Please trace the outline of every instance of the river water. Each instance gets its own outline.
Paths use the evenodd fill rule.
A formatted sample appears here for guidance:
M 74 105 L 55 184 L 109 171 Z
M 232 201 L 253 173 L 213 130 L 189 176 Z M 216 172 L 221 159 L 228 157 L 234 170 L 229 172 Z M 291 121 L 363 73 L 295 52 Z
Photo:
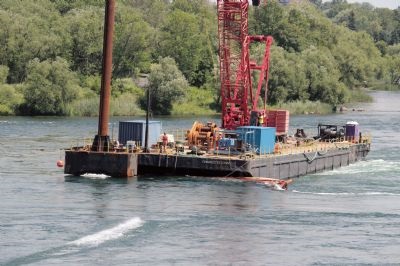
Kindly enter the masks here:
M 59 149 L 72 146 L 79 138 L 95 136 L 98 118 L 42 118 L 0 117 L 0 265 L 355 265 L 400 265 L 400 105 L 400 93 L 386 92 L 373 92 L 374 103 L 361 105 L 365 112 L 354 111 L 326 116 L 295 116 L 291 118 L 291 130 L 302 127 L 315 133 L 318 122 L 342 124 L 354 119 L 361 124 L 363 132 L 370 132 L 373 137 L 372 149 L 366 161 L 325 173 L 300 177 L 286 192 L 270 190 L 260 185 L 199 178 L 140 179 L 122 180 L 96 175 L 84 177 L 64 176 L 62 170 L 56 167 L 56 161 L 63 156 Z M 162 119 L 164 128 L 191 127 L 192 119 Z M 200 118 L 204 121 L 217 118 Z M 122 119 L 112 118 L 114 123 Z

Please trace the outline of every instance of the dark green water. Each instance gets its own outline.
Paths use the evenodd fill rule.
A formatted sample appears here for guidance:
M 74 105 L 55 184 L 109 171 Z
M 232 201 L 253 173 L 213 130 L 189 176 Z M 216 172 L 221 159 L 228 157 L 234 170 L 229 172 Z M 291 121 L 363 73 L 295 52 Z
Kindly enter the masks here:
M 299 116 L 291 118 L 291 130 L 301 127 L 314 131 L 318 122 L 342 124 L 350 120 L 358 120 L 364 132 L 370 132 L 373 137 L 372 150 L 366 161 L 336 170 L 300 178 L 285 192 L 269 190 L 259 185 L 194 178 L 119 180 L 96 176 L 82 178 L 66 177 L 55 165 L 60 156 L 60 148 L 75 145 L 78 139 L 94 136 L 97 126 L 97 118 L 26 118 L 0 117 L 0 265 L 292 265 L 400 265 L 400 101 L 400 93 L 375 92 L 375 103 L 363 105 L 365 111 L 325 116 Z M 186 119 L 163 119 L 164 128 L 190 127 L 193 118 Z M 196 118 L 203 121 L 211 118 Z

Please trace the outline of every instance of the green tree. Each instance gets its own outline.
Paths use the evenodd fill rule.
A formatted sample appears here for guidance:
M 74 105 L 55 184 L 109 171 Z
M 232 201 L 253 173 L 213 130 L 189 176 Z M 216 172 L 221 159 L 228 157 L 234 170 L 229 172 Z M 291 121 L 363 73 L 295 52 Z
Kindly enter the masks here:
M 177 101 L 183 97 L 188 87 L 188 84 L 185 78 L 179 70 L 175 62 L 172 58 L 166 57 L 168 58 L 160 58 L 158 64 L 152 64 L 149 76 L 149 85 L 148 89 L 150 90 L 151 98 L 151 109 L 153 114 L 158 115 L 169 115 L 171 112 L 173 103 Z M 141 98 L 141 104 L 143 108 L 146 108 L 146 98 L 145 96 Z
M 253 23 L 250 25 L 251 33 L 256 34 L 272 35 L 277 45 L 283 47 L 289 51 L 301 51 L 308 48 L 310 45 L 317 46 L 332 46 L 336 43 L 335 31 L 331 21 L 325 17 L 318 11 L 316 7 L 307 3 L 301 3 L 294 5 L 290 5 L 286 7 L 281 6 L 277 1 L 269 1 L 268 5 L 257 8 L 254 12 L 254 19 L 249 20 Z
M 70 57 L 72 61 L 71 67 L 73 71 L 75 71 L 85 75 L 94 75 L 101 72 L 102 62 L 103 31 L 104 17 L 104 8 L 99 8 L 91 6 L 85 9 L 74 9 L 67 14 L 65 18 L 69 26 L 69 33 L 71 37 L 71 42 Z
M 305 63 L 305 71 L 308 84 L 309 99 L 313 101 L 320 101 L 334 105 L 343 103 L 347 100 L 347 91 L 345 88 L 344 84 L 339 81 L 341 74 L 338 69 L 338 66 L 334 58 L 328 49 L 318 50 L 314 47 L 310 47 L 310 48 L 302 52 L 301 56 Z
M 185 12 L 196 14 L 203 13 L 201 12 L 206 12 L 209 6 L 209 2 L 206 1 L 208 0 L 174 0 L 172 3 L 172 9 L 179 9 Z
M 281 47 L 284 42 L 284 32 L 287 21 L 287 17 L 284 8 L 278 3 L 279 2 L 275 0 L 273 1 L 269 1 L 267 5 L 263 5 L 259 7 L 254 10 L 254 18 L 250 17 L 249 21 L 250 23 L 249 27 L 252 34 L 258 34 L 269 35 L 273 36 L 277 44 Z
M 6 84 L 0 84 L 0 115 L 13 115 L 16 113 L 16 109 L 20 106 L 19 105 L 23 103 L 23 95 L 16 90 L 13 86 Z
M 271 50 L 271 58 L 269 79 L 268 88 L 268 99 L 267 99 L 270 104 L 275 104 L 285 102 L 287 99 L 289 94 L 288 89 L 288 85 L 290 82 L 290 77 L 291 67 L 288 61 L 285 56 L 287 52 L 281 47 L 273 46 Z M 263 53 L 257 53 L 260 55 Z
M 0 84 L 4 84 L 5 83 L 9 73 L 9 68 L 6 66 L 0 65 Z
M 61 14 L 64 14 L 73 9 L 83 9 L 89 6 L 95 6 L 102 7 L 105 5 L 105 1 L 91 0 L 50 0 L 50 2 L 54 3 L 55 7 L 58 9 Z
M 323 3 L 322 4 L 322 0 L 310 0 L 310 2 L 319 8 L 321 8 Z
M 384 57 L 387 53 L 388 45 L 385 41 L 380 40 L 382 41 L 375 42 L 377 43 L 375 44 L 376 46 Z
M 346 9 L 350 6 L 349 5 L 346 0 L 332 0 L 332 1 L 324 3 L 323 5 L 323 9 L 326 10 L 326 15 L 330 18 L 334 18 L 337 14 Z
M 78 80 L 75 73 L 70 70 L 68 62 L 61 58 L 56 58 L 56 60 L 48 60 L 41 62 L 37 59 L 32 60 L 28 65 L 28 75 L 25 84 L 24 93 L 25 103 L 22 109 L 23 112 L 32 115 L 65 115 L 66 105 L 77 98 L 79 91 Z
M 150 25 L 154 28 L 159 30 L 163 26 L 170 7 L 170 0 L 159 0 L 155 1 L 141 0 L 124 0 L 124 3 L 138 10 L 143 15 L 143 19 Z
M 163 33 L 160 42 L 161 55 L 165 57 L 170 57 L 174 58 L 183 73 L 191 85 L 200 86 L 205 83 L 207 74 L 208 74 L 213 70 L 212 56 L 207 38 L 210 37 L 203 32 L 203 31 L 207 32 L 207 20 L 200 18 L 193 14 L 185 12 L 179 9 L 175 9 L 167 17 L 166 23 L 162 30 Z
M 389 44 L 396 44 L 400 43 L 400 7 L 398 7 L 395 11 L 394 9 L 394 14 L 395 28 L 391 35 L 391 43 Z
M 400 26 L 399 21 L 398 10 L 391 10 L 387 8 L 374 8 L 371 4 L 365 3 L 360 4 L 358 3 L 352 4 L 328 2 L 324 4 L 323 9 L 334 22 L 341 24 L 355 31 L 366 31 L 372 36 L 375 41 L 384 41 L 389 44 L 393 44 L 400 41 L 399 35 L 398 35 Z
M 399 44 L 388 47 L 388 55 L 386 56 L 386 60 L 385 60 L 388 72 L 388 77 L 390 84 L 397 86 L 398 89 L 400 89 L 400 44 Z
M 68 53 L 69 43 L 69 36 L 65 26 L 65 22 L 51 3 L 47 0 L 27 1 L 17 1 L 5 0 L 0 2 L 0 23 L 3 25 L 0 28 L 0 47 L 0 64 L 6 65 L 10 68 L 10 73 L 8 79 L 9 83 L 21 83 L 26 77 L 26 63 L 35 58 L 42 60 L 50 58 L 54 59 L 58 56 L 66 57 Z
M 114 67 L 113 71 L 114 77 L 123 77 L 135 75 L 135 72 L 148 72 L 151 64 L 151 54 L 153 50 L 152 44 L 153 36 L 153 31 L 147 22 L 146 23 L 136 9 L 128 6 L 120 6 L 117 11 L 116 17 L 114 49 L 114 60 L 113 58 Z
M 380 53 L 370 36 L 364 32 L 360 32 L 352 33 L 347 31 L 343 28 L 340 28 L 338 44 L 331 50 L 338 65 L 341 74 L 340 81 L 344 83 L 347 87 L 352 88 L 357 85 L 363 84 L 366 81 L 373 81 L 376 77 L 377 73 L 379 69 Z

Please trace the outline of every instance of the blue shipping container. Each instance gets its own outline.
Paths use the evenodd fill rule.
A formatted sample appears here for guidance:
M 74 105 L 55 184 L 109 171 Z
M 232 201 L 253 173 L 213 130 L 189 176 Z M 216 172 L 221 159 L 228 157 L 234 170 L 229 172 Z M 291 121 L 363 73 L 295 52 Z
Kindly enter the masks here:
M 276 128 L 272 127 L 245 126 L 241 127 L 238 127 L 236 131 L 237 131 L 239 135 L 241 140 L 243 141 L 245 145 L 248 144 L 255 150 L 257 154 L 266 154 L 273 153 L 274 151 L 276 135 Z
M 119 121 L 119 128 L 118 141 L 125 146 L 127 141 L 136 141 L 138 145 L 143 146 L 145 142 L 145 138 L 146 120 L 135 120 L 131 121 Z M 148 141 L 149 145 L 156 144 L 161 133 L 161 121 L 149 121 L 149 139 Z

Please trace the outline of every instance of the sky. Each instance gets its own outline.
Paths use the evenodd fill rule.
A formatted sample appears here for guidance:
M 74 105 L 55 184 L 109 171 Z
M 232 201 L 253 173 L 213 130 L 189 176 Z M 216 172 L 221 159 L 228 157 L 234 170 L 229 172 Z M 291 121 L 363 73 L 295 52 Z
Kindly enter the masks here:
M 371 4 L 376 7 L 385 7 L 393 9 L 395 9 L 400 6 L 400 0 L 347 0 L 347 2 L 351 3 L 360 2 L 358 3 L 367 2 Z

